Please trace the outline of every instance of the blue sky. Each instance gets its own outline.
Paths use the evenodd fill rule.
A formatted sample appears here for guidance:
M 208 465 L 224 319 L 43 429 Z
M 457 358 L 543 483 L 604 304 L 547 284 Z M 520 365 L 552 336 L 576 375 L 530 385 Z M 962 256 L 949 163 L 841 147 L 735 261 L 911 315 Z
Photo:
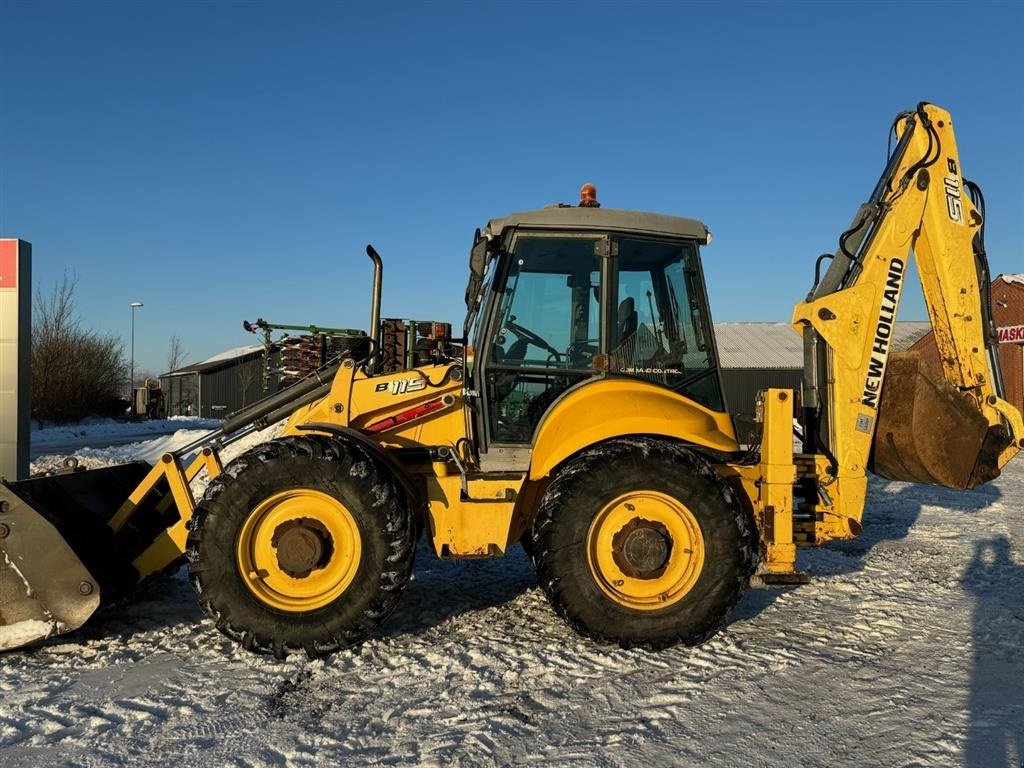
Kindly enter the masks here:
M 994 273 L 1024 271 L 1024 115 L 1021 6 L 1008 3 L 655 3 L 279 3 L 23 3 L 2 0 L 0 9 L 0 236 L 19 236 L 34 243 L 34 280 L 48 290 L 67 268 L 78 273 L 77 308 L 87 326 L 128 339 L 132 299 L 146 303 L 136 316 L 136 369 L 164 370 L 170 335 L 180 335 L 193 360 L 258 340 L 241 329 L 242 320 L 366 327 L 371 266 L 362 249 L 371 241 L 385 258 L 383 315 L 462 322 L 467 254 L 473 230 L 494 216 L 576 198 L 582 182 L 596 182 L 603 205 L 700 217 L 715 233 L 704 258 L 715 321 L 786 320 L 810 284 L 813 259 L 834 244 L 883 168 L 889 124 L 896 113 L 926 99 L 950 109 L 956 120 L 964 174 L 983 185 L 988 205 L 987 239 Z M 925 319 L 918 288 L 908 286 L 902 318 Z

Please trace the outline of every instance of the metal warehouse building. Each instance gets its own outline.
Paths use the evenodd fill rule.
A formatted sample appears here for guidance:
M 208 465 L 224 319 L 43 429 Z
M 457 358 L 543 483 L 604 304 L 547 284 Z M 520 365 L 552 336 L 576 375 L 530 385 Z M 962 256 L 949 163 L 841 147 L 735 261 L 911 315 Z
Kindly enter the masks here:
M 1004 398 L 1019 409 L 1024 409 L 1024 274 L 999 275 L 991 284 L 992 311 L 1000 342 L 999 352 L 1005 390 Z M 942 374 L 933 334 L 929 332 L 914 345 L 913 349 L 920 351 L 927 365 L 935 372 Z
M 735 418 L 739 439 L 744 443 L 754 430 L 753 414 L 754 403 L 758 391 L 770 387 L 801 389 L 803 362 L 802 340 L 789 323 L 750 323 L 717 323 L 715 327 L 726 405 Z M 904 351 L 930 331 L 930 322 L 895 322 L 893 341 L 893 351 Z
M 203 361 L 160 375 L 161 387 L 165 394 L 168 416 L 197 416 L 205 418 L 222 418 L 261 399 L 270 393 L 264 390 L 264 346 L 260 344 L 228 350 Z

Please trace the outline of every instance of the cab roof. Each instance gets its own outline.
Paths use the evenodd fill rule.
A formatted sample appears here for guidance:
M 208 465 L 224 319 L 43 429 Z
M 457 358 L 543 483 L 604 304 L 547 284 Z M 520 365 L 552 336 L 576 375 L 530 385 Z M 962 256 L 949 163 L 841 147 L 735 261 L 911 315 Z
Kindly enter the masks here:
M 591 207 L 551 206 L 542 209 L 513 213 L 507 216 L 490 220 L 484 232 L 487 237 L 500 237 L 505 230 L 515 227 L 534 229 L 615 231 L 625 233 L 650 234 L 692 239 L 706 243 L 709 238 L 709 231 L 706 225 L 699 220 L 647 212 Z

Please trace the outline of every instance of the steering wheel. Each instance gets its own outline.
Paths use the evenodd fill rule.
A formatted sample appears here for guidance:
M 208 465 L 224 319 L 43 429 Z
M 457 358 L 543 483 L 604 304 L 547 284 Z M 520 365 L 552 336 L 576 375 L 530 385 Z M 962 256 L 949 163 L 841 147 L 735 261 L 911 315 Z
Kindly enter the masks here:
M 556 362 L 560 362 L 562 355 L 544 339 L 534 332 L 514 322 L 510 319 L 505 324 L 505 328 L 513 332 L 519 339 L 524 340 L 548 352 L 550 356 L 554 355 Z

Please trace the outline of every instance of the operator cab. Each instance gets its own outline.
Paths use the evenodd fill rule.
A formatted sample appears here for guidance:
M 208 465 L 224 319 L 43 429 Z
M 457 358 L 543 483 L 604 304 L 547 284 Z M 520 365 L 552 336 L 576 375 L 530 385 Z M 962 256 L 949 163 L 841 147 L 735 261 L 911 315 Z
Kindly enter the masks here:
M 483 396 L 476 429 L 482 454 L 489 445 L 528 446 L 545 412 L 566 390 L 600 376 L 634 377 L 659 384 L 710 409 L 724 411 L 714 337 L 697 247 L 711 240 L 705 224 L 695 220 L 641 212 L 601 209 L 585 187 L 582 207 L 556 206 L 492 220 L 481 234 L 478 230 L 471 255 L 467 305 L 466 337 L 475 349 L 475 360 L 467 361 L 473 389 Z

